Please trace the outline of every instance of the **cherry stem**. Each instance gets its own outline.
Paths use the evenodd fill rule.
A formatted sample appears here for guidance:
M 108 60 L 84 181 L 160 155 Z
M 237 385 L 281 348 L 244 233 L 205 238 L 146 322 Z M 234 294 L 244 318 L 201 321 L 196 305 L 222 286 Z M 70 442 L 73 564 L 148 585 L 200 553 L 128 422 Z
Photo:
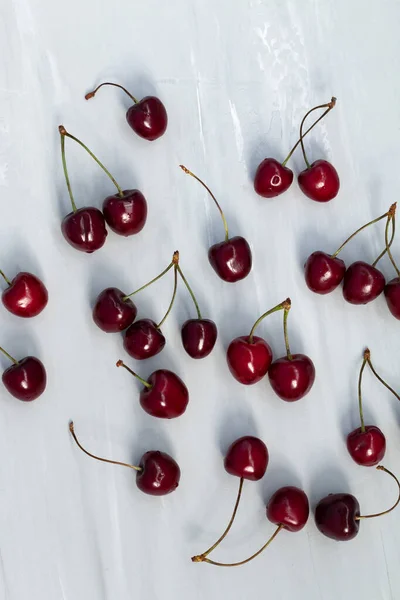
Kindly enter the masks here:
M 74 199 L 70 182 L 66 161 L 65 150 L 65 135 L 63 135 L 59 129 L 60 133 L 61 145 L 61 153 L 63 169 L 66 183 L 72 207 L 74 213 L 78 210 Z
M 213 199 L 220 213 L 223 223 L 225 231 L 225 241 L 229 241 L 229 235 L 227 222 L 224 214 L 220 205 L 216 199 L 214 195 L 206 184 L 197 176 L 183 165 L 179 165 L 182 170 L 187 174 L 191 176 L 199 182 L 208 192 Z
M 177 289 L 178 275 L 177 265 L 175 263 L 174 268 L 174 281 L 173 292 L 169 307 L 168 307 L 167 311 L 162 319 L 157 326 L 157 329 L 160 329 L 162 325 L 163 325 L 170 313 L 172 309 L 176 296 Z
M 328 110 L 323 114 L 321 118 L 326 114 L 335 106 L 336 102 L 336 98 L 332 96 L 331 102 L 323 105 L 318 106 L 311 110 L 304 116 L 300 126 L 300 142 L 304 159 L 306 164 L 307 168 L 312 168 L 307 158 L 304 145 L 303 139 L 306 134 L 303 134 L 303 127 L 306 119 L 309 114 L 314 110 L 323 108 L 328 107 Z
M 20 363 L 14 358 L 5 350 L 0 346 L 0 352 L 1 352 L 15 364 L 16 365 Z
M 192 290 L 181 269 L 180 265 L 178 265 L 177 268 L 178 272 L 188 291 L 192 299 L 196 309 L 198 317 L 198 319 L 202 319 L 202 317 L 199 306 L 193 291 Z
M 363 230 L 371 225 L 372 225 L 389 216 L 392 209 L 392 207 L 390 207 L 389 211 L 385 213 L 379 217 L 365 224 L 349 236 L 345 241 L 331 256 L 331 258 L 335 258 L 342 250 L 347 243 L 351 240 L 359 233 Z
M 137 105 L 138 101 L 127 89 L 120 85 L 115 83 L 109 82 L 105 82 L 103 83 L 102 83 L 98 86 L 91 92 L 90 92 L 85 95 L 85 99 L 88 100 L 94 97 L 97 92 L 101 87 L 106 86 L 112 86 L 117 87 L 123 90 L 133 101 Z
M 163 277 L 174 265 L 174 264 L 178 264 L 179 258 L 179 252 L 175 251 L 171 262 L 161 273 L 141 287 L 130 294 L 123 297 L 123 301 L 125 301 L 132 296 L 136 294 L 145 289 Z
M 0 270 L 0 274 L 4 279 L 9 286 L 11 286 L 11 282 L 7 277 L 2 270 Z
M 69 429 L 72 436 L 75 442 L 80 449 L 81 450 L 90 457 L 94 459 L 99 461 L 117 465 L 127 467 L 132 469 L 136 471 L 142 471 L 141 467 L 122 462 L 106 459 L 95 455 L 87 451 L 80 443 L 75 433 L 74 428 L 74 424 L 71 420 L 69 424 Z
M 302 141 L 307 134 L 331 111 L 334 107 L 336 103 L 336 98 L 332 97 L 331 102 L 315 107 L 308 111 L 303 119 L 303 123 L 309 115 L 314 111 L 318 109 L 327 108 L 327 109 L 302 135 L 298 140 L 286 158 L 282 163 L 282 166 L 285 166 L 288 161 L 291 157 L 299 144 L 302 144 Z M 303 153 L 304 155 L 304 148 Z
M 390 387 L 379 375 L 376 371 L 372 364 L 370 357 L 370 355 L 368 355 L 367 360 L 367 362 L 371 370 L 375 377 L 379 380 L 381 384 L 385 387 L 400 401 L 400 395 L 395 392 L 393 388 Z
M 117 367 L 122 367 L 127 370 L 127 371 L 141 382 L 146 388 L 151 389 L 152 385 L 145 380 L 136 373 L 125 364 L 122 360 L 118 360 L 116 364 Z
M 390 242 L 386 246 L 386 240 L 388 236 L 388 234 L 389 226 L 391 222 L 393 217 L 389 215 L 387 219 L 387 221 L 385 229 L 385 248 L 371 265 L 375 267 L 376 265 L 381 259 L 385 255 L 392 244 L 394 239 L 394 235 L 395 233 L 392 227 L 392 234 Z
M 198 561 L 193 562 L 205 562 L 216 566 L 227 567 L 234 567 L 242 565 L 247 563 L 251 561 L 263 552 L 270 544 L 284 527 L 281 523 L 277 528 L 274 533 L 264 545 L 254 554 L 248 558 L 242 561 L 234 563 L 222 563 L 213 561 L 207 558 L 202 559 Z M 196 558 L 198 557 L 193 557 Z
M 398 277 L 400 277 L 400 271 L 393 257 L 390 247 L 391 243 L 388 242 L 388 228 L 386 228 L 385 231 L 385 241 L 387 253 L 392 264 L 396 272 Z M 392 235 L 391 242 L 393 241 L 395 234 L 396 227 L 395 223 L 396 219 L 395 220 L 395 215 L 393 215 L 392 220 Z
M 262 321 L 265 318 L 271 314 L 280 310 L 284 310 L 284 309 L 289 307 L 290 309 L 290 299 L 287 299 L 283 302 L 282 302 L 276 306 L 266 312 L 259 317 L 254 324 L 250 332 L 248 341 L 251 345 L 253 343 L 253 339 L 255 331 L 257 327 Z
M 92 158 L 100 167 L 106 174 L 113 183 L 117 189 L 120 197 L 123 197 L 123 193 L 122 189 L 118 184 L 115 179 L 104 165 L 83 142 L 71 134 L 67 132 L 64 126 L 60 124 L 59 129 L 62 140 L 65 136 L 73 140 L 86 150 L 86 151 Z M 68 185 L 68 179 L 67 181 L 67 187 Z M 63 155 L 66 153 L 64 151 Z M 63 162 L 64 165 L 65 158 Z M 64 147 L 64 144 L 61 145 Z
M 378 517 L 382 516 L 389 513 L 395 509 L 398 505 L 400 502 L 400 483 L 397 477 L 390 471 L 383 466 L 380 465 L 376 467 L 377 469 L 383 471 L 388 474 L 396 481 L 398 488 L 398 496 L 397 500 L 394 505 L 390 508 L 382 512 L 374 514 L 366 515 L 361 515 L 357 517 L 356 516 L 356 520 L 366 519 Z
M 233 524 L 237 512 L 241 497 L 243 487 L 244 479 L 240 478 L 239 488 L 234 508 L 232 515 L 228 524 L 222 535 L 220 537 L 210 548 L 201 554 L 191 557 L 192 562 L 201 562 L 205 561 L 207 556 L 224 540 L 231 528 Z
M 287 323 L 289 311 L 291 307 L 291 302 L 290 298 L 286 298 L 288 299 L 282 304 L 286 305 L 284 307 L 283 321 L 284 337 L 287 356 L 287 357 L 290 361 L 293 358 L 290 350 L 288 334 L 287 327 Z
M 364 350 L 364 358 L 360 369 L 358 381 L 358 392 L 359 408 L 359 412 L 361 424 L 361 430 L 364 434 L 365 430 L 365 426 L 363 413 L 362 400 L 362 388 L 361 390 L 363 372 L 368 361 L 370 353 L 369 349 Z

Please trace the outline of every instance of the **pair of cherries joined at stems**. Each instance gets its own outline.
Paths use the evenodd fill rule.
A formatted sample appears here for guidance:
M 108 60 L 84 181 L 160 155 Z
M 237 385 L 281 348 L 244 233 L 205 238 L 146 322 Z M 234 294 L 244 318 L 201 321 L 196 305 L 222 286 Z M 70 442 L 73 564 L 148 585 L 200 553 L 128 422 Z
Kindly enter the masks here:
M 300 138 L 282 163 L 273 158 L 265 158 L 258 167 L 254 179 L 254 188 L 257 194 L 266 198 L 274 198 L 288 190 L 294 179 L 293 171 L 285 166 L 300 143 L 307 168 L 298 175 L 298 183 L 301 190 L 308 198 L 321 203 L 328 202 L 337 196 L 340 186 L 340 181 L 336 170 L 331 163 L 325 160 L 318 160 L 310 164 L 305 151 L 303 139 L 314 127 L 322 119 L 333 109 L 337 99 L 333 97 L 329 103 L 317 106 L 306 113 L 300 125 Z M 304 122 L 313 111 L 326 108 L 323 114 L 303 133 Z
M 385 278 L 381 271 L 375 267 L 378 262 L 387 252 L 390 257 L 397 271 L 390 249 L 395 233 L 395 220 L 396 202 L 389 209 L 386 213 L 364 225 L 357 230 L 331 255 L 321 251 L 317 251 L 311 254 L 305 264 L 305 280 L 309 289 L 318 294 L 324 295 L 334 291 L 343 280 L 343 296 L 346 301 L 355 305 L 366 304 L 376 299 L 384 290 L 389 307 L 393 315 L 400 319 L 400 281 L 399 277 L 393 280 L 386 286 Z M 356 261 L 346 268 L 344 261 L 338 258 L 338 254 L 350 240 L 367 227 L 385 218 L 387 218 L 385 232 L 385 249 L 372 264 L 361 261 Z M 392 223 L 392 239 L 388 242 L 388 228 Z
M 47 380 L 46 370 L 42 362 L 38 359 L 32 356 L 28 356 L 22 359 L 18 360 L 11 356 L 7 351 L 0 347 L 0 352 L 4 354 L 13 364 L 2 373 L 2 382 L 9 393 L 16 398 L 23 401 L 31 401 L 36 399 L 45 391 Z
M 227 352 L 227 363 L 233 377 L 242 384 L 249 385 L 257 383 L 268 373 L 270 384 L 277 395 L 284 401 L 293 402 L 302 398 L 310 391 L 315 379 L 315 368 L 311 359 L 303 354 L 292 354 L 290 349 L 287 328 L 287 320 L 292 301 L 288 298 L 259 317 L 253 326 L 248 336 L 241 336 L 234 339 L 229 345 Z M 254 335 L 256 329 L 265 317 L 280 310 L 284 311 L 283 325 L 286 350 L 287 355 L 274 361 L 272 350 L 268 343 L 262 338 Z
M 217 337 L 217 327 L 212 320 L 203 318 L 196 298 L 179 264 L 179 252 L 176 251 L 169 265 L 160 274 L 131 294 L 126 294 L 117 288 L 107 288 L 100 293 L 93 308 L 93 320 L 100 329 L 107 333 L 114 333 L 126 330 L 124 341 L 124 347 L 128 354 L 137 360 L 141 360 L 155 356 L 164 348 L 166 341 L 161 328 L 171 311 L 176 297 L 178 276 L 182 279 L 194 303 L 198 318 L 187 320 L 181 327 L 181 338 L 185 350 L 192 358 L 200 359 L 209 355 L 215 345 Z M 172 268 L 174 273 L 174 284 L 172 298 L 167 311 L 163 318 L 158 324 L 149 319 L 142 319 L 135 321 L 137 308 L 130 298 L 134 295 L 148 287 L 166 275 Z

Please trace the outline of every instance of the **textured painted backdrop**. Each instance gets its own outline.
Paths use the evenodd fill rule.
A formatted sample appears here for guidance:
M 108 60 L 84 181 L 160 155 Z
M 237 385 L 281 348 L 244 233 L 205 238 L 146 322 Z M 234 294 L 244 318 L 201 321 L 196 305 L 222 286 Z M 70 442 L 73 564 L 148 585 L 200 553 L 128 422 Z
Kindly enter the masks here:
M 337 544 L 319 535 L 312 520 L 300 534 L 282 533 L 264 555 L 243 568 L 226 570 L 190 563 L 190 556 L 205 549 L 220 533 L 231 511 L 238 483 L 223 470 L 222 453 L 239 434 L 256 434 L 266 441 L 272 458 L 264 480 L 246 485 L 238 520 L 228 539 L 215 553 L 216 560 L 240 560 L 256 550 L 273 531 L 265 516 L 265 501 L 282 484 L 301 484 L 313 503 L 331 491 L 351 491 L 359 498 L 363 512 L 384 510 L 396 497 L 393 480 L 381 473 L 356 466 L 346 453 L 343 436 L 357 424 L 356 380 L 363 348 L 369 344 L 377 369 L 399 388 L 399 323 L 390 317 L 383 298 L 364 308 L 345 304 L 339 291 L 327 297 L 315 297 L 305 287 L 301 266 L 311 250 L 333 251 L 350 232 L 398 199 L 400 104 L 400 81 L 398 76 L 400 3 L 395 0 L 366 4 L 360 0 L 248 0 L 98 1 L 0 0 L 0 265 L 11 276 L 22 268 L 42 275 L 50 291 L 50 305 L 40 317 L 26 323 L 0 310 L 0 343 L 16 356 L 35 354 L 45 362 L 49 377 L 47 393 L 34 404 L 19 403 L 0 389 L 0 600 L 248 599 L 381 600 L 400 598 L 400 512 L 362 524 L 359 536 L 349 544 Z M 156 367 L 173 368 L 186 380 L 192 395 L 186 416 L 169 423 L 147 417 L 138 404 L 138 385 L 114 365 L 123 354 L 120 337 L 103 335 L 91 321 L 91 304 L 99 291 L 110 284 L 132 291 L 165 266 L 176 247 L 181 251 L 181 264 L 198 295 L 204 314 L 216 320 L 220 333 L 214 353 L 202 362 L 191 361 L 180 346 L 179 325 L 194 310 L 182 287 L 177 306 L 164 328 L 169 342 L 161 355 L 137 368 L 146 376 Z M 105 248 L 90 256 L 73 251 L 60 236 L 60 220 L 70 209 L 60 163 L 58 129 L 60 122 L 90 145 L 125 188 L 139 186 L 149 201 L 149 220 L 142 235 L 126 240 L 110 234 Z M 294 303 L 289 322 L 293 350 L 306 352 L 314 359 L 318 375 L 310 396 L 295 405 L 285 404 L 273 395 L 266 380 L 251 388 L 240 387 L 228 374 L 223 350 L 232 337 L 247 332 L 257 315 L 289 295 Z M 336 201 L 320 206 L 303 197 L 295 184 L 285 196 L 268 202 L 253 193 L 252 180 L 257 163 L 267 155 L 282 159 L 296 139 L 299 120 L 309 107 L 329 99 L 338 96 L 337 107 L 306 143 L 312 159 L 326 157 L 336 165 L 343 185 Z M 137 460 L 147 448 L 161 448 L 175 455 L 182 468 L 181 487 L 169 497 L 155 500 L 138 492 L 131 471 L 90 461 L 72 443 L 67 428 L 72 417 L 82 441 L 93 451 L 121 460 Z M 177 168 L 181 161 L 205 178 L 223 205 L 233 234 L 245 234 L 255 251 L 252 275 L 233 287 L 218 280 L 207 261 L 206 248 L 224 235 L 218 214 L 204 190 Z M 164 100 L 171 121 L 166 135 L 156 143 L 143 142 L 132 133 L 125 122 L 126 97 L 114 89 L 105 89 L 89 103 L 83 94 L 105 78 L 120 82 L 139 97 L 154 92 Z M 366 372 L 365 412 L 388 435 L 385 466 L 400 470 L 399 404 Z M 77 203 L 100 205 L 113 186 L 78 146 L 67 142 L 68 160 Z M 367 231 L 343 252 L 343 258 L 372 260 L 382 247 L 382 226 Z M 169 302 L 170 278 L 138 297 L 140 314 L 158 319 Z M 278 356 L 284 350 L 280 317 L 273 316 L 260 327 Z M 290 163 L 296 172 L 304 166 L 299 152 Z M 386 258 L 381 265 L 388 277 L 394 274 Z

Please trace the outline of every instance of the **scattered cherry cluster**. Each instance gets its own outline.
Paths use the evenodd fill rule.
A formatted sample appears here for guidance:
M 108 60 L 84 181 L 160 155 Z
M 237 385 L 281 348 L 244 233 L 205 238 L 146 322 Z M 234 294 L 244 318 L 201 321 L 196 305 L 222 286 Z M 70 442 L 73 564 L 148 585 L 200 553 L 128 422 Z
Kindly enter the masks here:
M 183 272 L 176 251 L 167 267 L 158 275 L 129 295 L 113 286 L 100 292 L 93 309 L 93 322 L 105 333 L 124 333 L 124 349 L 135 360 L 143 360 L 161 353 L 166 341 L 161 328 L 173 308 L 179 277 L 193 300 L 197 316 L 186 321 L 181 328 L 182 345 L 191 358 L 200 359 L 211 354 L 217 339 L 217 326 L 212 320 L 203 318 L 196 297 Z M 60 125 L 61 153 L 65 178 L 73 210 L 63 219 L 61 230 L 67 242 L 77 250 L 92 254 L 104 245 L 108 233 L 106 225 L 115 233 L 124 236 L 136 235 L 145 225 L 147 217 L 147 201 L 139 189 L 122 190 L 112 175 L 87 146 Z M 305 263 L 305 280 L 309 289 L 318 294 L 329 294 L 342 283 L 344 299 L 353 304 L 365 304 L 374 300 L 384 291 L 389 309 L 396 319 L 400 319 L 400 272 L 392 256 L 391 247 L 395 234 L 395 203 L 387 212 L 359 228 L 332 255 L 318 250 Z M 248 334 L 235 338 L 227 348 L 227 361 L 230 372 L 237 381 L 245 385 L 255 384 L 268 374 L 272 389 L 284 402 L 298 401 L 309 392 L 315 380 L 315 365 L 307 355 L 291 353 L 287 325 L 291 302 L 288 298 L 258 317 Z M 267 505 L 267 518 L 278 527 L 263 547 L 247 559 L 236 563 L 215 562 L 207 557 L 227 536 L 234 521 L 241 497 L 244 480 L 256 481 L 264 477 L 270 456 L 264 442 L 256 437 L 245 436 L 232 443 L 225 458 L 225 470 L 240 479 L 238 494 L 232 516 L 223 534 L 208 550 L 192 558 L 193 562 L 203 562 L 220 566 L 237 566 L 248 562 L 260 554 L 283 529 L 293 532 L 301 530 L 309 518 L 309 502 L 303 490 L 287 485 L 274 493 Z M 316 527 L 325 535 L 336 540 L 350 540 L 358 533 L 360 520 L 380 516 L 393 510 L 400 502 L 400 483 L 395 475 L 379 464 L 386 451 L 386 438 L 377 426 L 364 424 L 361 387 L 364 370 L 367 364 L 376 378 L 400 400 L 400 396 L 383 380 L 372 365 L 370 351 L 366 349 L 359 375 L 358 392 L 361 426 L 347 436 L 347 449 L 354 461 L 360 465 L 376 467 L 392 476 L 398 485 L 398 499 L 391 508 L 381 513 L 361 515 L 358 500 L 348 493 L 330 494 L 318 503 L 315 512 Z M 265 158 L 257 169 L 253 188 L 261 197 L 272 198 L 284 193 L 293 182 L 293 173 L 286 164 L 299 144 L 302 149 L 307 168 L 298 175 L 299 187 L 306 196 L 318 202 L 328 202 L 338 194 L 340 183 L 336 169 L 324 159 L 309 164 L 302 139 L 337 103 L 333 97 L 330 102 L 311 109 L 301 121 L 299 140 L 282 163 L 272 158 Z M 102 211 L 95 207 L 77 208 L 72 191 L 66 162 L 65 138 L 72 139 L 86 150 L 116 186 L 117 192 L 104 200 Z M 141 382 L 140 404 L 147 413 L 155 417 L 169 419 L 181 416 L 186 410 L 190 394 L 183 381 L 173 372 L 163 369 L 153 372 L 147 380 L 143 379 L 120 359 L 116 365 L 124 368 Z M 78 440 L 72 420 L 68 427 L 78 447 L 91 458 L 135 469 L 138 489 L 148 494 L 162 496 L 175 490 L 180 480 L 180 468 L 174 459 L 166 453 L 152 450 L 145 453 L 137 466 L 99 457 L 87 451 Z M 210 264 L 222 280 L 233 283 L 245 278 L 252 269 L 252 253 L 248 243 L 242 236 L 230 237 L 224 213 L 212 192 L 202 180 L 181 164 L 184 172 L 197 180 L 211 195 L 221 215 L 225 231 L 225 240 L 210 247 L 208 254 Z M 48 304 L 48 292 L 43 282 L 31 273 L 21 272 L 11 281 L 0 271 L 7 285 L 2 295 L 3 305 L 14 315 L 25 318 L 37 316 Z M 102 86 L 109 85 L 121 88 L 134 101 L 126 114 L 127 122 L 138 135 L 149 141 L 157 140 L 166 131 L 168 120 L 164 105 L 157 97 L 149 96 L 139 101 L 120 85 L 106 82 L 85 96 L 91 99 Z M 38 398 L 46 389 L 46 371 L 41 361 L 31 356 L 18 360 L 0 348 L 13 363 L 1 376 L 7 390 L 18 399 L 28 401 Z M 372 265 L 357 260 L 347 268 L 338 255 L 345 245 L 364 229 L 386 218 L 384 249 Z M 159 322 L 148 319 L 135 320 L 138 311 L 131 298 L 170 272 L 174 274 L 172 297 L 166 313 Z M 271 346 L 254 332 L 265 317 L 283 310 L 283 327 L 286 355 L 273 361 Z M 387 253 L 398 276 L 388 283 L 375 265 Z M 305 119 L 318 108 L 326 110 L 304 133 Z

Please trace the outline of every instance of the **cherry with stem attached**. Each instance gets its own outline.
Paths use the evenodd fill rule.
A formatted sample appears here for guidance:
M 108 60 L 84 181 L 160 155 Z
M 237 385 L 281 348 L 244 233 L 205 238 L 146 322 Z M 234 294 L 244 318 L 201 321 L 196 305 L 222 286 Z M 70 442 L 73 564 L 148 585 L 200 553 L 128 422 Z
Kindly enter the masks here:
M 42 362 L 38 359 L 32 356 L 28 356 L 18 361 L 0 346 L 0 352 L 4 354 L 13 364 L 2 373 L 2 381 L 8 392 L 16 398 L 22 401 L 32 401 L 38 398 L 45 390 L 47 382 L 47 377 L 45 368 Z
M 36 316 L 41 313 L 48 303 L 48 292 L 42 281 L 34 275 L 28 272 L 19 272 L 11 281 L 5 274 L 1 269 L 0 273 L 8 287 L 2 292 L 2 301 L 4 306 L 10 313 L 23 318 L 31 318 Z
M 398 479 L 394 474 L 384 467 L 380 465 L 375 468 L 389 474 L 396 481 L 398 488 L 398 497 L 394 505 L 390 508 L 382 512 L 373 514 L 365 515 L 360 515 L 360 508 L 358 500 L 352 495 L 348 493 L 342 493 L 330 494 L 321 500 L 317 505 L 315 511 L 315 519 L 317 527 L 322 534 L 337 541 L 348 541 L 356 537 L 359 531 L 360 523 L 361 519 L 369 519 L 379 517 L 387 514 L 394 510 L 400 502 L 400 483 Z
M 155 417 L 169 419 L 181 416 L 186 410 L 189 399 L 189 393 L 187 388 L 183 381 L 174 373 L 168 370 L 162 369 L 153 372 L 146 381 L 132 370 L 120 359 L 116 364 L 117 367 L 122 367 L 142 383 L 144 387 L 140 393 L 140 403 L 144 411 Z
M 125 88 L 119 84 L 108 82 L 102 83 L 93 90 L 85 95 L 86 100 L 93 98 L 99 89 L 104 86 L 112 86 L 121 89 L 133 102 L 133 104 L 126 113 L 126 119 L 129 125 L 137 135 L 149 141 L 154 141 L 163 135 L 167 129 L 168 119 L 167 113 L 164 105 L 159 98 L 152 96 L 146 96 L 139 101 Z
M 284 337 L 286 349 L 286 356 L 280 358 L 274 361 L 270 366 L 268 371 L 268 375 L 271 386 L 275 393 L 283 400 L 289 402 L 294 402 L 304 397 L 311 389 L 315 379 L 315 368 L 311 359 L 307 356 L 303 354 L 292 354 L 290 348 L 287 327 L 287 321 L 289 312 L 291 305 L 289 297 L 285 302 L 283 317 L 283 321 Z
M 288 299 L 261 315 L 254 324 L 248 336 L 240 336 L 231 341 L 228 347 L 226 356 L 229 369 L 234 378 L 239 382 L 245 385 L 255 384 L 265 376 L 272 362 L 273 356 L 272 350 L 269 344 L 262 338 L 254 335 L 256 329 L 265 318 L 271 314 L 278 311 L 290 308 L 290 299 Z
M 300 143 L 302 142 L 300 137 L 285 159 L 282 163 L 273 158 L 265 158 L 260 164 L 257 169 L 254 180 L 254 188 L 257 194 L 265 198 L 272 198 L 282 194 L 290 187 L 293 181 L 293 171 L 286 166 L 287 163 Z M 313 111 L 326 108 L 322 115 L 303 133 L 303 138 L 335 107 L 336 99 L 332 98 L 330 102 L 315 107 L 308 111 L 304 118 L 304 121 Z
M 122 466 L 132 469 L 136 472 L 136 485 L 144 493 L 155 496 L 163 496 L 172 492 L 178 487 L 181 473 L 178 465 L 174 459 L 166 453 L 159 451 L 149 451 L 144 454 L 140 460 L 138 465 L 132 465 L 128 463 L 102 458 L 91 453 L 84 448 L 79 441 L 76 435 L 72 420 L 69 424 L 69 430 L 76 444 L 80 450 L 93 459 L 110 464 Z
M 385 242 L 388 255 L 397 275 L 394 279 L 390 280 L 385 286 L 384 291 L 385 298 L 389 309 L 391 313 L 396 319 L 400 320 L 400 271 L 393 257 L 388 239 L 388 231 L 386 227 L 385 234 Z M 392 240 L 395 235 L 395 215 L 392 216 Z
M 179 167 L 187 174 L 194 178 L 205 188 L 212 198 L 220 213 L 223 223 L 225 231 L 225 240 L 210 247 L 208 253 L 209 262 L 214 270 L 220 278 L 227 282 L 233 283 L 242 280 L 250 273 L 252 266 L 252 255 L 250 247 L 247 241 L 242 236 L 229 237 L 229 232 L 226 219 L 221 207 L 213 194 L 206 184 L 198 177 L 183 165 Z

